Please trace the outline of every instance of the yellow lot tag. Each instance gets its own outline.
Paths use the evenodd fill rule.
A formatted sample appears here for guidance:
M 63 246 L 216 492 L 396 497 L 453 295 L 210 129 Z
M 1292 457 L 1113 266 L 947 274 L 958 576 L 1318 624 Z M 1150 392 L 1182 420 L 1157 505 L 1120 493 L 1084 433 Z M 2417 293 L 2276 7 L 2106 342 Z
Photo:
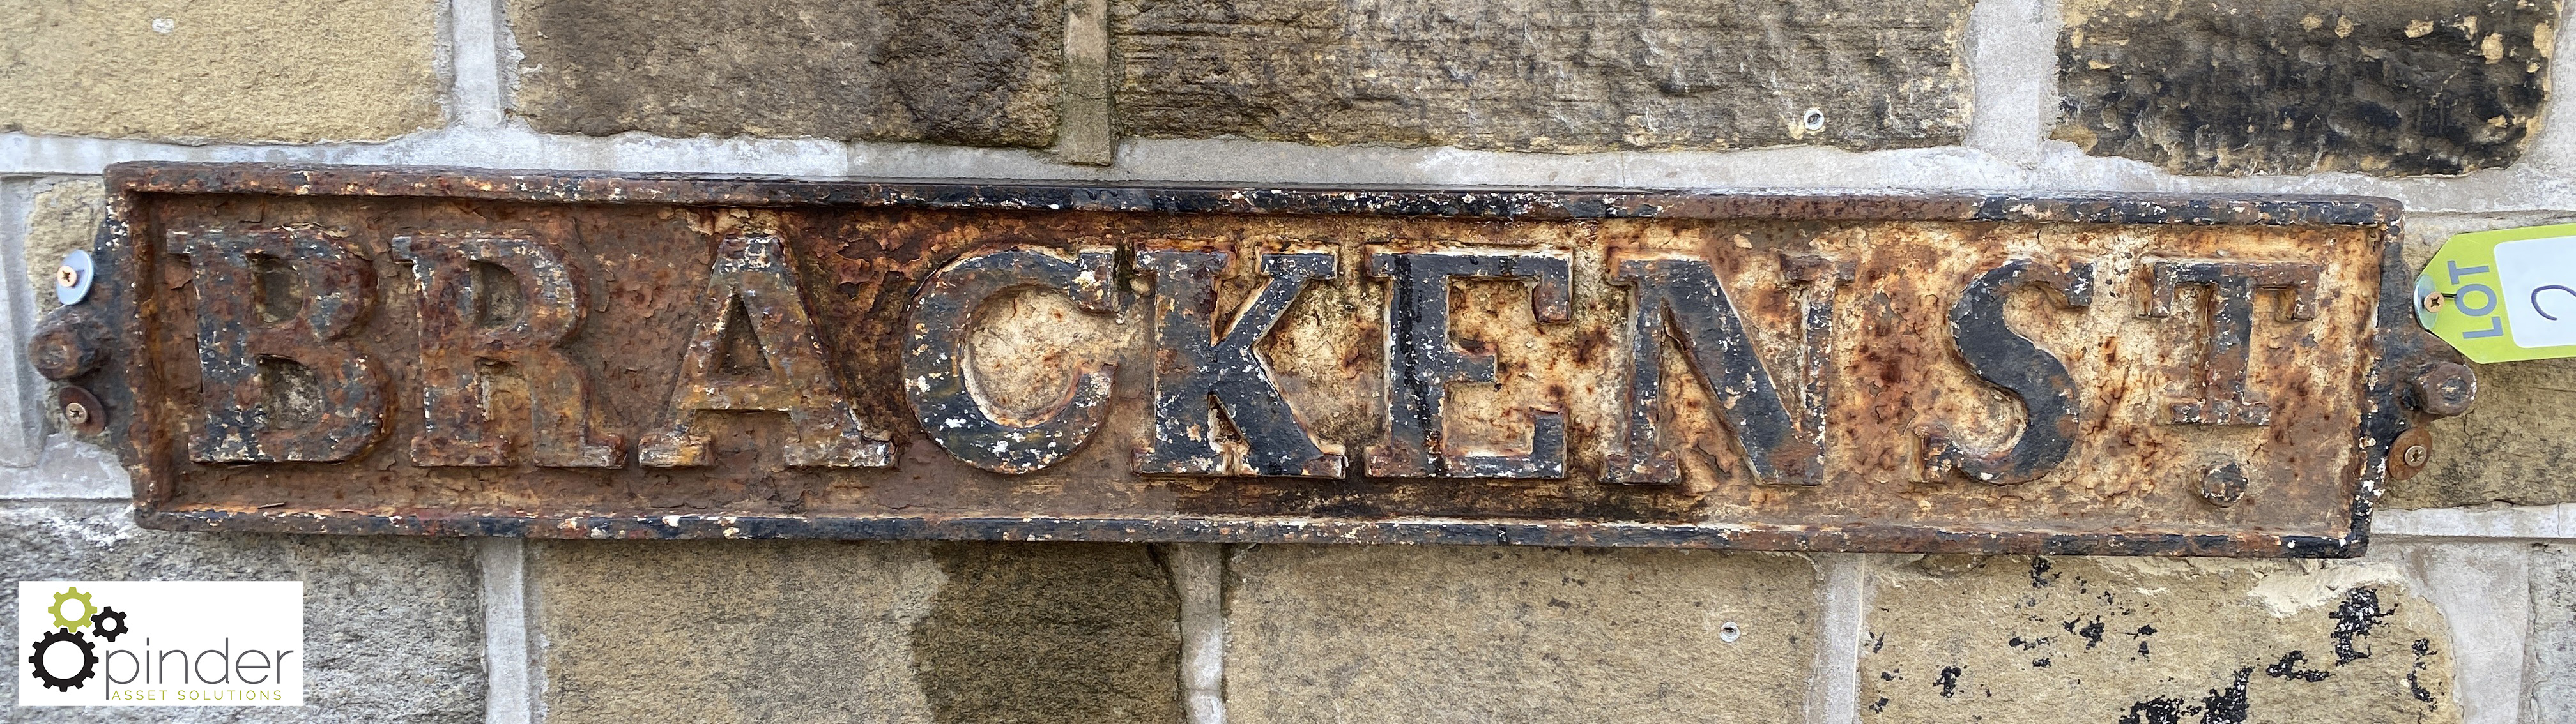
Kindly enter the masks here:
M 2482 363 L 2576 356 L 2576 223 L 2459 234 L 2449 238 L 2415 281 L 2414 302 L 2419 322 L 2474 361 Z

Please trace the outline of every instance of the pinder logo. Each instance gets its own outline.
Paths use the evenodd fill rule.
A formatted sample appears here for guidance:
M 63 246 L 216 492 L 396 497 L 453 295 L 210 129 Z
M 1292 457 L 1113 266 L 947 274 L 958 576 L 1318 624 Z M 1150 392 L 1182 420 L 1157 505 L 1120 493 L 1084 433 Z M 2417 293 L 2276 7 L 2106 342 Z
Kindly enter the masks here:
M 25 581 L 18 585 L 20 659 L 27 674 L 18 687 L 21 706 L 302 706 L 302 582 L 205 582 Z

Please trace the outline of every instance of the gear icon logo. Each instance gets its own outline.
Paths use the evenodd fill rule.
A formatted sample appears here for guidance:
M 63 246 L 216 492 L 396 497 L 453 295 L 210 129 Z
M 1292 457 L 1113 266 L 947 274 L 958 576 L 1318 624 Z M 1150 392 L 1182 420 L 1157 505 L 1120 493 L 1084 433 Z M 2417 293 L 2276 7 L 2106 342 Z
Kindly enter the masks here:
M 88 619 L 92 625 L 90 634 L 112 643 L 129 630 L 126 624 L 127 614 L 112 607 L 105 607 Z M 111 621 L 116 625 L 111 629 L 108 625 Z
M 64 591 L 53 594 L 54 602 L 47 610 L 53 617 L 55 627 L 73 631 L 78 631 L 92 625 L 91 618 L 100 612 L 91 599 L 91 594 L 79 591 L 78 587 L 69 587 Z M 65 605 L 76 600 L 82 607 L 77 615 L 66 615 Z
M 67 628 L 62 628 L 46 634 L 33 646 L 33 654 L 28 658 L 33 676 L 42 681 L 44 686 L 68 693 L 71 689 L 85 686 L 86 680 L 94 676 L 100 659 L 95 652 L 95 646 L 87 641 L 82 635 Z M 47 655 L 52 647 L 66 644 L 76 647 L 80 654 L 82 662 L 78 671 L 70 676 L 58 675 L 50 670 L 46 662 Z

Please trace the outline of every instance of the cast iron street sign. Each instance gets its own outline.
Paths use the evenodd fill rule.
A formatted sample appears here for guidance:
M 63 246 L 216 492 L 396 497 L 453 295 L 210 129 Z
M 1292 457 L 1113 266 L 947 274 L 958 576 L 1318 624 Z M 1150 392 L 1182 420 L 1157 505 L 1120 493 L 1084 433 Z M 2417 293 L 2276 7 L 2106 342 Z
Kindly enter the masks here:
M 141 522 L 168 529 L 570 537 L 754 537 L 1507 543 L 1825 550 L 2333 556 L 2358 554 L 2391 443 L 2410 424 L 2397 387 L 2432 363 L 2392 325 L 2393 202 L 2351 197 L 1802 196 L 1615 191 L 1236 189 L 762 179 L 246 165 L 135 164 L 110 169 L 113 198 L 88 299 L 49 319 L 34 358 L 134 472 Z

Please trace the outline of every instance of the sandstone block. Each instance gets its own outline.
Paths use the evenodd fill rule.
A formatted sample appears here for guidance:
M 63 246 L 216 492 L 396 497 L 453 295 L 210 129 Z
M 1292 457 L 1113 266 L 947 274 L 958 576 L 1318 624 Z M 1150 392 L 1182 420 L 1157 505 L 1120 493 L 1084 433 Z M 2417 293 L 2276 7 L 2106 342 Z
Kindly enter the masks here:
M 505 9 L 522 54 L 515 110 L 541 131 L 602 135 L 637 130 L 664 136 L 741 135 L 928 142 L 987 146 L 1043 147 L 1052 142 L 1057 127 L 1065 40 L 1063 3 L 980 0 L 938 3 L 816 0 L 740 3 L 690 1 L 512 0 Z
M 532 543 L 531 581 L 537 612 L 530 623 L 545 641 L 543 703 L 551 722 L 628 721 L 1161 722 L 1178 723 L 1178 603 L 1168 574 L 1141 545 L 969 544 L 708 541 Z
M 90 249 L 104 213 L 104 186 L 93 177 L 58 182 L 35 194 L 28 215 L 25 242 L 25 263 L 39 309 L 49 310 L 60 306 L 55 296 L 55 273 L 63 257 L 70 251 Z
M 2247 3 L 2213 3 L 2182 0 L 2071 0 L 2063 4 L 2064 28 L 2059 45 L 2063 117 L 2053 134 L 2095 155 L 2132 158 L 2181 174 L 2240 175 L 2345 171 L 2381 175 L 2456 174 L 2508 165 L 2519 157 L 2542 104 L 2558 2 L 2522 0 L 2437 0 L 2427 3 L 2385 3 L 2362 0 L 2269 0 Z
M 2576 721 L 2576 545 L 2552 545 L 2535 548 L 2531 566 L 2533 633 L 2529 651 L 2533 711 L 2526 712 L 2527 721 L 2550 722 Z
M 1974 721 L 2215 722 L 2457 722 L 2461 707 L 2453 701 L 2448 629 L 2434 606 L 2407 590 L 2396 564 L 2384 562 L 2237 561 L 2206 559 L 1933 556 L 1874 572 L 1859 674 L 1864 722 Z
M 442 123 L 445 84 L 437 64 L 441 6 L 436 0 L 359 0 L 321 4 L 288 0 L 234 0 L 89 3 L 0 0 L 0 57 L 8 60 L 0 76 L 0 128 L 37 134 L 149 138 L 185 141 L 308 141 L 382 139 Z
M 1858 149 L 1935 146 L 1960 142 L 1968 119 L 1968 84 L 1961 51 L 1970 2 L 1862 0 L 1780 3 L 1704 0 L 1592 3 L 1563 0 L 1285 0 L 1119 0 L 1111 7 L 1112 41 L 1123 68 L 1113 106 L 1125 135 L 1164 138 L 1236 137 L 1324 144 L 1377 144 L 1561 152 L 1631 149 L 1722 149 L 1811 143 Z
M 1802 714 L 1817 638 L 1816 569 L 1796 556 L 1698 551 L 1405 546 L 1262 546 L 1236 549 L 1229 566 L 1225 687 L 1229 720 L 1246 724 L 1278 722 L 1565 722 L 1796 721 Z
M 0 568 L 14 580 L 299 580 L 305 581 L 306 704 L 304 708 L 138 708 L 16 709 L 17 716 L 41 716 L 48 721 L 220 722 L 431 722 L 467 724 L 482 723 L 485 690 L 480 596 L 471 542 L 456 539 L 179 533 L 138 529 L 127 505 L 108 503 L 25 503 L 0 508 Z M 14 704 L 17 687 L 35 681 L 11 666 L 10 684 L 0 694 Z M 0 610 L 15 610 L 16 585 L 0 586 Z

